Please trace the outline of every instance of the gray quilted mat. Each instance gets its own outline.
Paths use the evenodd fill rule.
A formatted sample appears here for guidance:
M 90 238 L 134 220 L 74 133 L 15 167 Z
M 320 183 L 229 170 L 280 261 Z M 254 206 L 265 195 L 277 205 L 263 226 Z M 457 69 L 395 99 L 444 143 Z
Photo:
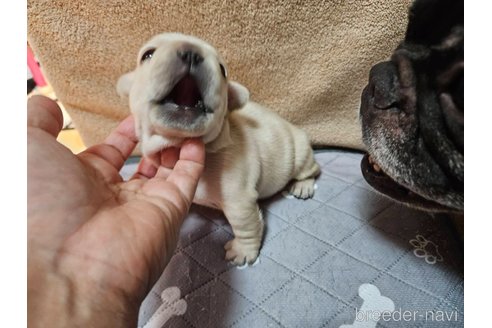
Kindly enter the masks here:
M 261 203 L 266 225 L 266 232 L 258 264 L 241 269 L 228 264 L 224 259 L 223 245 L 233 237 L 230 227 L 221 212 L 194 205 L 183 225 L 177 250 L 165 271 L 141 306 L 138 327 L 194 327 L 198 328 L 243 327 L 253 328 L 278 327 L 462 327 L 464 318 L 463 297 L 464 286 L 462 244 L 455 236 L 447 219 L 404 207 L 381 196 L 365 183 L 360 172 L 361 154 L 337 150 L 325 150 L 314 155 L 322 167 L 314 199 L 302 201 L 279 194 Z M 130 164 L 121 172 L 128 176 L 136 167 Z

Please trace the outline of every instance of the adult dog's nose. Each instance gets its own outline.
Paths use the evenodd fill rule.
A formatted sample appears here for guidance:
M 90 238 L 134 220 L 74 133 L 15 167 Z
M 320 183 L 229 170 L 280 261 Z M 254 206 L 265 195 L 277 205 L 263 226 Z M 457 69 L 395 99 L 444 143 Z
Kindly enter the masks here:
M 399 97 L 399 91 L 398 72 L 396 66 L 390 62 L 381 62 L 372 67 L 371 72 L 370 70 L 369 86 L 373 100 L 374 109 L 382 110 L 393 109 L 398 109 Z
M 202 56 L 195 52 L 191 50 L 186 50 L 182 51 L 177 51 L 177 55 L 182 61 L 188 65 L 196 65 L 202 62 L 203 62 L 204 58 Z

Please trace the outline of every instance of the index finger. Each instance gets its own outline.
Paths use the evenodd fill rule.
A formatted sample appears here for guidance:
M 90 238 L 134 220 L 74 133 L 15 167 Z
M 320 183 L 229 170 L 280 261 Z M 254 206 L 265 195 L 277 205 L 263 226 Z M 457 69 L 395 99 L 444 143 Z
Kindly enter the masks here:
M 174 167 L 174 168 L 166 180 L 177 186 L 181 193 L 185 198 L 188 204 L 191 204 L 200 178 L 204 168 L 205 156 L 205 148 L 203 142 L 198 139 L 190 139 L 185 141 L 181 147 L 179 158 Z
M 105 139 L 103 143 L 90 147 L 78 155 L 82 157 L 90 156 L 95 156 L 106 161 L 117 170 L 120 170 L 136 146 L 138 141 L 135 131 L 135 124 L 133 116 L 131 115 L 118 125 L 116 129 Z

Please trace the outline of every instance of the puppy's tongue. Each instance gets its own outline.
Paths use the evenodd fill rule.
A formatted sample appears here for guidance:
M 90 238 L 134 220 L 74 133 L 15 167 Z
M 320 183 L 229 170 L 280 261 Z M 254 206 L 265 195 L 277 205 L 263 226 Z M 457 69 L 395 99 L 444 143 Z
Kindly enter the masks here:
M 170 98 L 174 101 L 173 102 L 179 106 L 188 107 L 194 107 L 201 99 L 201 95 L 195 80 L 189 75 L 184 76 L 176 85 L 170 94 Z

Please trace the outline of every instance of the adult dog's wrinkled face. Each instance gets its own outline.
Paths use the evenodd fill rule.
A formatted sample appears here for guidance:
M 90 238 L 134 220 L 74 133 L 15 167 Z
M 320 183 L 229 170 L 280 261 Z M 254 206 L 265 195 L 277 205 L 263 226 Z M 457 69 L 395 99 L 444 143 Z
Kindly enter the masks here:
M 395 51 L 390 61 L 376 64 L 370 72 L 369 83 L 363 91 L 360 112 L 364 140 L 369 154 L 364 157 L 361 164 L 364 177 L 374 188 L 392 198 L 415 207 L 433 211 L 463 211 L 464 157 L 463 133 L 464 129 L 464 52 L 463 1 L 431 0 L 417 0 L 412 6 L 409 17 L 409 23 L 405 39 Z
M 215 49 L 204 41 L 194 37 L 177 33 L 166 33 L 155 36 L 140 49 L 135 70 L 124 75 L 119 79 L 117 89 L 120 94 L 128 94 L 130 99 L 130 107 L 139 125 L 137 129 L 138 135 L 146 134 L 150 136 L 154 134 L 173 139 L 192 137 L 204 137 L 205 142 L 212 140 L 219 134 L 227 111 L 241 107 L 247 101 L 249 94 L 246 88 L 234 82 L 228 82 L 225 64 Z

